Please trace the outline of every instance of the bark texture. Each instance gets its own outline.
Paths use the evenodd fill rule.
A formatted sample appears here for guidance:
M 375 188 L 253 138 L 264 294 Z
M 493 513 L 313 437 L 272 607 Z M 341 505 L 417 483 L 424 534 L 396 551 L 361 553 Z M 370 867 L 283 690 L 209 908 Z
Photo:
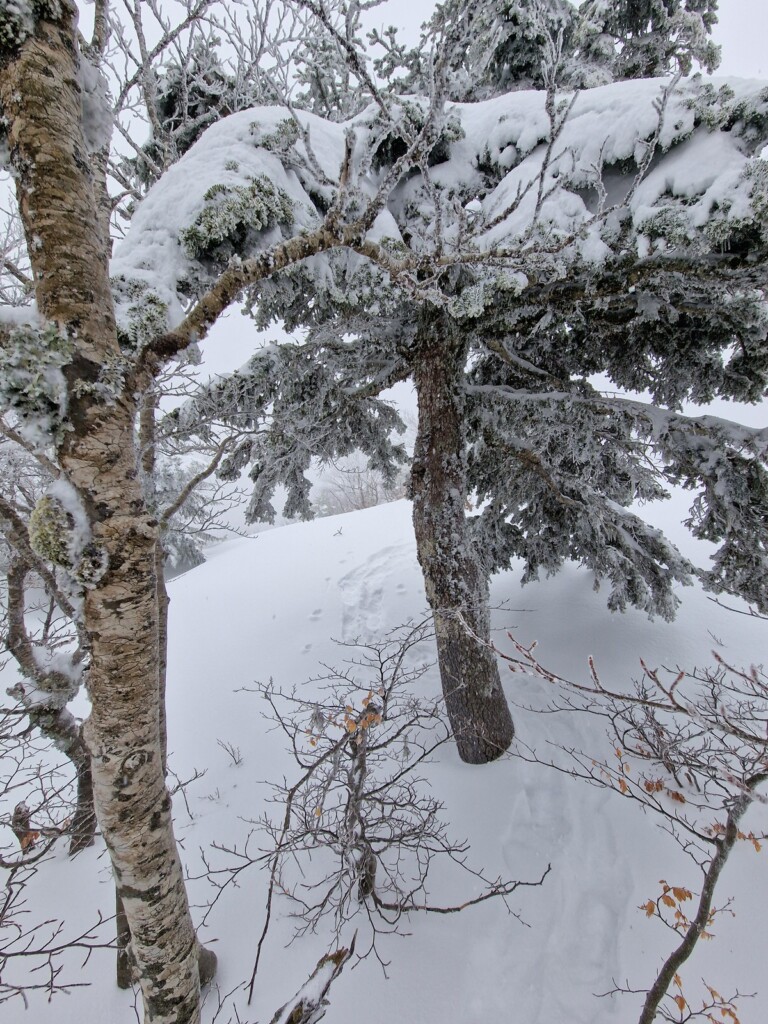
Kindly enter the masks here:
M 167 590 L 164 573 L 165 555 L 162 539 L 162 526 L 161 522 L 155 550 L 155 569 L 158 611 L 157 648 L 160 709 L 161 754 L 164 775 L 167 773 L 167 740 L 166 699 L 168 616 L 170 600 Z M 139 459 L 145 502 L 152 508 L 156 507 L 155 478 L 157 445 L 156 428 L 156 414 L 159 404 L 159 396 L 155 387 L 150 385 L 141 398 L 138 423 Z
M 427 308 L 420 324 L 414 368 L 419 415 L 412 473 L 413 516 L 419 561 L 424 575 L 427 596 L 434 618 L 439 666 L 447 712 L 461 757 L 467 763 L 480 764 L 492 761 L 509 748 L 514 736 L 514 727 L 501 684 L 497 663 L 489 647 L 490 635 L 488 580 L 473 545 L 465 515 L 466 459 L 463 431 L 462 382 L 466 350 L 458 329 L 445 312 Z
M 199 1021 L 198 945 L 190 917 L 171 821 L 171 802 L 164 779 L 160 721 L 156 560 L 157 524 L 146 513 L 138 474 L 138 454 L 134 443 L 135 383 L 112 395 L 95 388 L 102 368 L 121 359 L 115 327 L 100 202 L 82 129 L 75 8 L 71 0 L 61 0 L 59 21 L 38 21 L 35 31 L 14 54 L 4 53 L 0 65 L 0 103 L 5 118 L 18 199 L 34 273 L 36 297 L 41 316 L 65 330 L 75 347 L 71 363 L 64 368 L 68 390 L 67 429 L 58 449 L 59 462 L 83 506 L 106 570 L 85 592 L 84 620 L 92 654 L 87 683 L 93 709 L 84 734 L 91 756 L 94 799 L 99 825 L 110 852 L 119 897 L 123 902 L 140 979 L 146 1020 L 158 1024 L 188 1024 Z

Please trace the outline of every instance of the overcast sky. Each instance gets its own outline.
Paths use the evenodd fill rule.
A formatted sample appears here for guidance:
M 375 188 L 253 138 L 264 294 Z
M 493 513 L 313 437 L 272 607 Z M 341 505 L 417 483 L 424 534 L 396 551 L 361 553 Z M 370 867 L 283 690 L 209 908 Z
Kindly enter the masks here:
M 736 75 L 744 77 L 768 78 L 768 0 L 719 0 L 719 24 L 714 34 L 717 42 L 723 47 L 723 59 L 718 74 Z

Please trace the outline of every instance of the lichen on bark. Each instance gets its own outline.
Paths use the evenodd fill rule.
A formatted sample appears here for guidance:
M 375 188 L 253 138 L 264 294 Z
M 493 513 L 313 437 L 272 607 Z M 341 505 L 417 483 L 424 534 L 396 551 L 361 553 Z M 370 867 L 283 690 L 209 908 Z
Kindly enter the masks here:
M 7 54 L 11 55 L 17 52 L 27 38 L 33 34 L 38 19 L 56 19 L 62 16 L 62 4 L 57 0 L 4 0 L 3 7 L 0 11 L 0 58 Z

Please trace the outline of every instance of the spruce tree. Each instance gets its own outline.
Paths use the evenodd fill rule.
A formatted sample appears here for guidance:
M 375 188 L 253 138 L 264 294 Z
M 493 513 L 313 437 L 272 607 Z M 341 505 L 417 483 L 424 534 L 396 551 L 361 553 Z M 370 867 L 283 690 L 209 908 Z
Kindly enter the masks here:
M 561 36 L 569 49 L 577 22 L 577 12 L 569 0 L 482 0 L 478 3 L 471 0 L 449 0 L 439 6 L 426 28 L 421 49 L 426 53 L 429 43 L 442 43 L 449 76 L 448 88 L 452 99 L 467 101 L 481 99 L 515 90 L 544 87 L 543 63 L 548 41 Z
M 661 76 L 680 69 L 687 75 L 695 62 L 711 72 L 719 63 L 719 49 L 709 37 L 717 19 L 717 0 L 617 0 L 608 4 L 603 0 L 586 0 L 579 8 L 580 29 L 579 33 L 585 56 L 590 55 L 600 63 L 605 62 L 614 80 Z
M 183 210 L 162 217 L 162 232 L 180 239 L 162 274 L 168 305 L 195 298 L 225 267 L 244 266 L 298 230 L 311 233 L 320 220 L 358 210 L 385 183 L 364 240 L 329 239 L 329 247 L 246 289 L 249 307 L 263 327 L 276 320 L 307 332 L 304 343 L 265 349 L 233 380 L 213 386 L 184 415 L 190 430 L 202 414 L 256 429 L 225 467 L 232 474 L 250 463 L 255 484 L 251 516 L 271 516 L 268 498 L 278 481 L 288 485 L 291 512 L 309 514 L 306 472 L 311 454 L 344 452 L 357 443 L 385 472 L 397 459 L 388 434 L 394 423 L 375 396 L 396 380 L 412 377 L 419 397 L 419 427 L 411 479 L 418 553 L 436 625 L 438 656 L 448 710 L 463 759 L 484 762 L 506 750 L 513 732 L 489 642 L 488 575 L 515 557 L 524 559 L 524 582 L 576 559 L 609 585 L 608 605 L 672 617 L 677 603 L 675 588 L 699 571 L 630 508 L 634 502 L 663 497 L 668 481 L 697 490 L 689 524 L 696 534 L 720 544 L 713 566 L 702 574 L 709 587 L 737 592 L 765 608 L 765 442 L 760 432 L 704 417 L 683 417 L 681 403 L 722 397 L 757 402 L 766 385 L 766 327 L 759 268 L 765 256 L 766 165 L 757 157 L 768 131 L 764 94 L 662 78 L 561 95 L 556 88 L 559 42 L 550 39 L 543 91 L 518 91 L 463 107 L 442 102 L 452 76 L 437 59 L 430 98 L 377 93 L 375 104 L 341 126 L 307 114 L 254 110 L 215 127 L 189 152 L 187 175 L 201 180 Z M 598 391 L 592 378 L 603 372 L 621 389 L 650 392 L 651 403 Z M 139 240 L 166 207 L 160 190 L 137 225 Z M 480 500 L 481 514 L 466 515 L 467 499 Z

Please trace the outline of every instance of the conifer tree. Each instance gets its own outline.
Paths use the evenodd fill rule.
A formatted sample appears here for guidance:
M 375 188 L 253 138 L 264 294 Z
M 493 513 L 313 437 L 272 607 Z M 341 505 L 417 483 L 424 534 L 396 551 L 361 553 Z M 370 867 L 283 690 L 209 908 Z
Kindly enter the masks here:
M 661 76 L 680 69 L 686 74 L 690 72 L 694 61 L 710 72 L 719 65 L 719 49 L 709 37 L 717 18 L 717 0 L 617 0 L 608 4 L 603 0 L 587 0 L 579 7 L 580 25 L 578 37 L 583 47 L 584 54 L 606 64 L 614 80 Z
M 277 319 L 309 333 L 288 359 L 268 348 L 230 382 L 213 388 L 185 413 L 190 429 L 201 414 L 265 424 L 262 440 L 243 443 L 227 467 L 234 474 L 250 462 L 255 485 L 251 516 L 272 515 L 266 498 L 280 480 L 288 486 L 290 512 L 308 514 L 306 470 L 311 453 L 350 444 L 351 402 L 367 402 L 370 427 L 357 423 L 362 447 L 386 463 L 385 418 L 374 396 L 397 379 L 413 378 L 419 398 L 419 428 L 411 480 L 418 551 L 433 612 L 446 703 L 462 757 L 483 762 L 506 750 L 513 733 L 489 643 L 488 574 L 520 556 L 526 581 L 576 559 L 609 584 L 608 605 L 672 617 L 677 604 L 675 584 L 689 582 L 697 570 L 628 506 L 665 495 L 664 482 L 679 482 L 698 491 L 689 521 L 693 532 L 721 544 L 705 582 L 764 604 L 764 441 L 759 431 L 680 414 L 683 401 L 707 402 L 716 396 L 756 402 L 765 390 L 765 323 L 758 270 L 766 242 L 760 219 L 766 180 L 759 154 L 766 127 L 764 98 L 673 78 L 561 96 L 556 88 L 564 36 L 548 41 L 544 91 L 507 94 L 503 104 L 457 107 L 443 102 L 452 81 L 449 58 L 434 63 L 432 95 L 421 99 L 378 93 L 376 107 L 335 131 L 306 115 L 250 122 L 250 136 L 266 155 L 233 173 L 232 184 L 213 184 L 192 227 L 177 226 L 188 262 L 182 276 L 191 296 L 217 269 L 260 248 L 239 204 L 258 193 L 262 211 L 255 226 L 277 238 L 342 203 L 354 210 L 387 174 L 398 183 L 379 212 L 372 236 L 388 259 L 368 262 L 366 249 L 317 255 L 249 289 L 249 305 L 262 327 Z M 351 181 L 339 197 L 306 144 L 304 130 L 343 157 Z M 622 389 L 651 392 L 652 405 L 600 392 L 589 379 L 604 372 Z M 740 156 L 738 172 L 719 156 L 725 124 Z M 703 179 L 698 172 L 697 146 L 715 161 Z M 302 181 L 289 209 L 285 197 L 293 187 L 286 173 Z M 465 502 L 480 499 L 482 514 L 466 516 Z M 666 165 L 680 169 L 669 187 Z
M 545 87 L 543 65 L 547 41 L 561 35 L 567 48 L 571 48 L 571 42 L 577 22 L 577 12 L 569 0 L 483 0 L 479 4 L 466 0 L 448 0 L 439 5 L 429 24 L 423 41 L 443 39 L 447 42 L 447 63 L 450 70 L 449 91 L 452 99 L 465 101 L 485 98 L 514 90 Z

